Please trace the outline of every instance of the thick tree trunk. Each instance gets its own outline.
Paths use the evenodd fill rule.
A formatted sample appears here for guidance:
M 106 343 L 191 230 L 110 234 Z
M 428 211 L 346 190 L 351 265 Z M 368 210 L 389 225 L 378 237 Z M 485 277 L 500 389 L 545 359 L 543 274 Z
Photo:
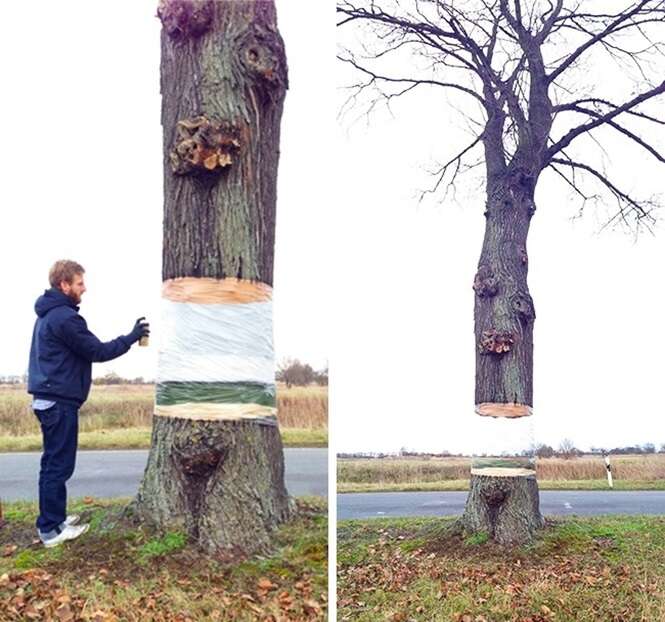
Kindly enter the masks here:
M 470 489 L 462 521 L 463 529 L 469 533 L 485 532 L 494 540 L 504 545 L 523 544 L 531 541 L 537 530 L 543 527 L 544 523 L 539 510 L 539 499 L 538 488 L 535 476 L 501 477 L 496 476 L 472 475 Z
M 534 200 L 535 179 L 522 169 L 511 167 L 488 187 L 485 238 L 475 280 L 476 390 L 475 394 L 476 414 L 504 421 L 507 434 L 515 420 L 532 416 L 533 370 L 533 327 L 535 312 L 527 284 L 528 261 L 526 247 L 530 219 L 535 210 Z M 472 468 L 471 487 L 461 524 L 467 532 L 486 531 L 498 542 L 510 544 L 528 541 L 543 523 L 539 510 L 537 485 L 533 457 L 513 456 L 508 458 L 498 455 L 475 460 Z
M 157 396 L 150 455 L 140 490 L 128 511 L 161 528 L 182 528 L 207 551 L 247 554 L 268 549 L 273 529 L 288 518 L 293 506 L 284 484 L 283 448 L 275 414 L 274 356 L 272 346 L 272 290 L 276 191 L 280 123 L 287 80 L 285 55 L 272 0 L 218 2 L 206 0 L 162 0 L 158 13 L 163 23 L 161 76 L 164 171 L 163 319 L 165 337 L 160 347 Z

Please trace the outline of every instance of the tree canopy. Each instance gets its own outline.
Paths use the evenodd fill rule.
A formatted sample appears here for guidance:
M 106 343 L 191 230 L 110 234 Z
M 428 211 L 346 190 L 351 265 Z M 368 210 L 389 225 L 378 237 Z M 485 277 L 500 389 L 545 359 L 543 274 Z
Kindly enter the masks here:
M 435 172 L 436 180 L 429 192 L 454 184 L 459 173 L 484 163 L 488 185 L 510 171 L 522 171 L 533 186 L 543 170 L 550 169 L 575 193 L 582 203 L 611 197 L 617 206 L 612 220 L 649 225 L 653 220 L 652 210 L 659 204 L 657 196 L 647 195 L 622 187 L 602 145 L 608 131 L 638 147 L 645 156 L 665 164 L 663 153 L 652 143 L 653 129 L 662 130 L 665 118 L 649 107 L 650 101 L 665 92 L 665 4 L 660 0 L 598 2 L 594 0 L 409 0 L 342 0 L 337 7 L 339 27 L 362 29 L 352 44 L 340 48 L 338 59 L 356 69 L 360 78 L 349 87 L 348 105 L 364 104 L 367 113 L 382 101 L 387 103 L 423 87 L 453 92 L 466 99 L 462 113 L 474 131 L 470 142 L 450 156 Z M 610 80 L 593 70 L 609 62 L 614 71 Z

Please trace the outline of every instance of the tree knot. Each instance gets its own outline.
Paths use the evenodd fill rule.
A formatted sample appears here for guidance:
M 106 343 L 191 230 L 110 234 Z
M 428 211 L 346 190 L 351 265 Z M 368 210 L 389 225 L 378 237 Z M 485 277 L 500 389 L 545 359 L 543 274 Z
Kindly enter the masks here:
M 510 351 L 515 340 L 513 334 L 509 332 L 500 332 L 493 329 L 482 332 L 481 339 L 479 345 L 479 350 L 481 354 L 498 354 L 500 355 Z
M 499 289 L 498 281 L 493 272 L 490 266 L 484 265 L 480 265 L 474 279 L 473 288 L 479 298 L 491 297 L 497 294 Z
M 215 448 L 206 447 L 194 451 L 188 450 L 188 453 L 177 453 L 176 457 L 182 471 L 185 475 L 199 479 L 207 478 L 214 472 L 225 457 L 223 450 Z
M 280 86 L 286 89 L 288 85 L 287 68 L 284 60 L 284 47 L 281 38 L 277 32 L 272 29 L 255 24 L 240 49 L 240 57 L 242 62 L 248 70 L 250 75 L 254 77 L 254 81 L 268 97 L 273 98 L 273 93 L 283 92 Z
M 157 15 L 170 38 L 177 41 L 199 37 L 210 29 L 214 16 L 214 0 L 161 0 L 157 11 Z
M 512 307 L 519 319 L 525 322 L 528 322 L 535 319 L 535 310 L 532 298 L 528 293 L 522 293 L 518 292 L 511 297 L 511 303 Z
M 493 488 L 483 491 L 483 496 L 486 502 L 490 506 L 495 507 L 499 506 L 504 503 L 509 493 L 507 490 L 500 488 Z
M 217 122 L 212 121 L 203 116 L 180 120 L 177 124 L 177 133 L 176 142 L 170 153 L 171 168 L 175 174 L 181 175 L 196 171 L 209 172 L 221 169 L 231 165 L 234 157 L 240 149 L 239 132 L 231 123 L 225 121 Z

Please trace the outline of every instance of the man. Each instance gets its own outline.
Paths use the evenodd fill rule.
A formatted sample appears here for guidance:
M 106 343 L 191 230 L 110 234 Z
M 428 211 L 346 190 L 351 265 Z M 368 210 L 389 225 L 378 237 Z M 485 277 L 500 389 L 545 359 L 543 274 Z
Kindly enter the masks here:
M 35 303 L 37 318 L 33 333 L 29 364 L 28 392 L 33 395 L 33 410 L 40 422 L 43 436 L 43 449 L 39 479 L 39 515 L 36 521 L 39 536 L 46 547 L 52 547 L 81 535 L 88 530 L 89 524 L 77 525 L 79 516 L 66 516 L 67 497 L 66 482 L 74 472 L 78 438 L 78 411 L 88 396 L 91 383 L 92 362 L 109 361 L 122 355 L 143 336 L 149 336 L 149 324 L 139 317 L 130 333 L 107 342 L 101 342 L 87 327 L 86 321 L 78 313 L 82 295 L 86 290 L 83 278 L 84 268 L 74 261 L 60 260 L 53 265 L 49 274 L 50 287 Z

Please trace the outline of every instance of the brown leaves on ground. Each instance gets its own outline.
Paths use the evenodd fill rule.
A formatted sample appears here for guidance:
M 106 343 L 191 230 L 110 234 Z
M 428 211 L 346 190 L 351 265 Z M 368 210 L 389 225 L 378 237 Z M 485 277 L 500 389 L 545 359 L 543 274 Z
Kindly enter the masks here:
M 91 531 L 81 538 L 46 551 L 35 537 L 33 522 L 11 522 L 11 529 L 0 529 L 0 622 L 40 620 L 51 622 L 195 622 L 202 619 L 217 621 L 305 622 L 325 619 L 327 603 L 320 571 L 308 569 L 306 561 L 297 564 L 277 558 L 276 571 L 256 579 L 254 560 L 245 560 L 241 565 L 224 563 L 223 559 L 207 556 L 192 545 L 137 565 L 137 550 L 155 534 L 122 522 L 118 509 L 110 509 L 102 522 L 115 525 L 106 532 Z M 24 565 L 34 557 L 36 567 L 26 570 L 14 570 L 15 564 Z
M 41 620 L 51 622 L 118 622 L 126 620 L 153 620 L 163 622 L 196 622 L 199 618 L 197 614 L 185 611 L 178 611 L 166 585 L 159 589 L 134 599 L 131 603 L 131 615 L 125 606 L 114 606 L 104 610 L 91 607 L 85 597 L 70 592 L 50 573 L 40 568 L 13 573 L 4 573 L 0 578 L 0 620 L 5 621 Z M 263 577 L 258 583 L 255 594 L 229 591 L 221 587 L 210 587 L 209 592 L 219 606 L 206 614 L 209 620 L 257 619 L 267 622 L 296 622 L 324 619 L 325 605 L 313 599 L 310 579 L 306 577 L 288 588 Z M 130 586 L 129 581 L 116 580 L 107 582 L 108 590 L 114 593 L 122 592 Z M 109 577 L 109 572 L 101 569 L 95 579 L 103 581 Z
M 665 602 L 665 575 L 645 579 L 644 568 L 608 561 L 604 554 L 612 545 L 607 538 L 584 551 L 554 547 L 538 553 L 524 549 L 512 549 L 489 543 L 479 546 L 468 545 L 458 536 L 440 538 L 434 547 L 426 538 L 405 535 L 404 528 L 377 529 L 370 526 L 360 536 L 361 540 L 373 533 L 360 561 L 340 562 L 338 566 L 338 611 L 340 621 L 384 619 L 394 622 L 411 622 L 437 619 L 458 622 L 551 622 L 555 620 L 577 620 L 576 604 L 570 602 L 568 595 L 584 593 L 609 603 L 617 592 L 634 593 L 637 598 L 654 603 Z M 613 613 L 602 622 L 626 622 L 640 619 L 626 602 L 618 600 L 610 605 Z M 443 611 L 445 604 L 474 602 L 473 610 Z M 343 554 L 346 547 L 353 548 L 353 538 L 347 544 L 337 543 Z M 653 620 L 665 620 L 665 606 L 662 616 Z

